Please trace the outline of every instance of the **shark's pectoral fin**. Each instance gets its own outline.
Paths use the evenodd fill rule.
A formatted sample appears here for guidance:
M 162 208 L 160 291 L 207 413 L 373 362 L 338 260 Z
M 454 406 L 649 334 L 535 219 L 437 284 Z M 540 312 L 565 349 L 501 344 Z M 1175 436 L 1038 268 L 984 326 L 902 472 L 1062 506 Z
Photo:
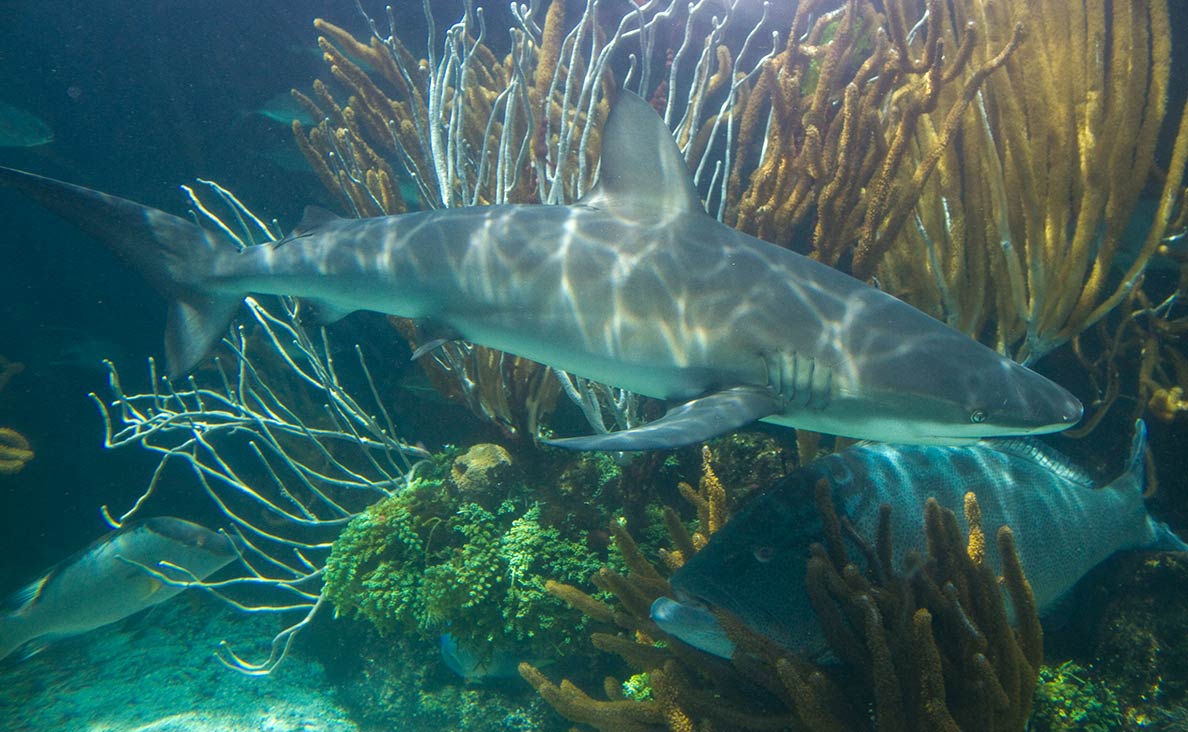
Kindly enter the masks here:
M 733 387 L 692 400 L 672 409 L 662 418 L 636 428 L 602 435 L 545 440 L 546 444 L 575 450 L 634 451 L 681 447 L 713 438 L 780 411 L 781 405 L 770 389 L 754 387 Z

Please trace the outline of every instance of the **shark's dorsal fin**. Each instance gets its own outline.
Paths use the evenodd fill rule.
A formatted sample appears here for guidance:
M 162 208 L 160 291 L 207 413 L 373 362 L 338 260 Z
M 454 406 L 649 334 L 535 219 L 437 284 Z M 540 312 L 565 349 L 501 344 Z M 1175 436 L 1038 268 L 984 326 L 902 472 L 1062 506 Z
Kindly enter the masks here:
M 649 104 L 636 94 L 622 90 L 602 129 L 600 174 L 598 183 L 580 199 L 579 204 L 624 213 L 638 211 L 652 218 L 663 218 L 666 213 L 705 212 L 684 159 L 668 128 Z

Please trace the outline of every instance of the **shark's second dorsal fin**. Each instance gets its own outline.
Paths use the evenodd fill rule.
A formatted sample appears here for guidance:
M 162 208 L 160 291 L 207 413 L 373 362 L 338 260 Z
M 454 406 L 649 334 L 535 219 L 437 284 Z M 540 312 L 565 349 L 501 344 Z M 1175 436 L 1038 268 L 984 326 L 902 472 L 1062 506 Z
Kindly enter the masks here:
M 309 236 L 319 229 L 344 219 L 329 210 L 314 205 L 310 205 L 305 207 L 301 221 L 287 236 L 273 242 L 273 247 L 278 248 L 291 242 L 303 239 Z
M 600 174 L 598 183 L 580 199 L 579 204 L 623 213 L 633 211 L 645 212 L 649 218 L 662 217 L 667 213 L 683 213 L 704 210 L 681 152 L 664 122 L 651 106 L 636 94 L 622 89 L 602 130 Z
M 342 220 L 338 215 L 324 208 L 314 205 L 307 205 L 304 210 L 302 219 L 287 239 L 295 238 L 308 233 L 314 230 Z

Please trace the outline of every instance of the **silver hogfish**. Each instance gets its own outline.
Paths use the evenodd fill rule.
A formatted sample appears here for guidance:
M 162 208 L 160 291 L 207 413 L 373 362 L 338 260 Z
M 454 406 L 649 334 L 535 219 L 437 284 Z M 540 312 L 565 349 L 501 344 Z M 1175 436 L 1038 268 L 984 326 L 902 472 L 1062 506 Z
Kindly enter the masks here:
M 232 541 L 226 536 L 185 520 L 171 517 L 157 517 L 133 523 L 102 537 L 72 557 L 58 564 L 42 577 L 17 593 L 8 603 L 13 607 L 0 615 L 0 660 L 31 641 L 46 642 L 83 633 L 117 621 L 171 598 L 182 591 L 182 587 L 163 582 L 143 568 L 152 568 L 172 580 L 185 581 L 205 579 L 238 557 Z M 161 561 L 180 568 L 184 571 L 160 565 Z

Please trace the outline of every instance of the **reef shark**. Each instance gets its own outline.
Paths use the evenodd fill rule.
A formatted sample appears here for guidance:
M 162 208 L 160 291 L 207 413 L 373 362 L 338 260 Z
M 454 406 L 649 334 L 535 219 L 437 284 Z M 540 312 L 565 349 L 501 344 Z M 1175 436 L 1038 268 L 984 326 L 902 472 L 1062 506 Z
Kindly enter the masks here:
M 573 449 L 646 450 L 695 443 L 759 420 L 850 437 L 904 443 L 957 443 L 988 436 L 1044 433 L 1065 429 L 1078 421 L 1083 407 L 1068 391 L 888 294 L 815 261 L 732 229 L 706 214 L 676 142 L 653 109 L 637 95 L 621 91 L 603 131 L 599 182 L 574 205 L 504 205 L 437 210 L 362 219 L 343 219 L 313 208 L 290 237 L 239 251 L 223 236 L 184 219 L 107 194 L 19 171 L 0 168 L 0 183 L 10 184 L 100 239 L 138 269 L 170 302 L 165 354 L 173 377 L 192 371 L 223 335 L 245 295 L 255 293 L 297 296 L 314 301 L 331 318 L 359 309 L 428 320 L 446 334 L 517 355 L 587 378 L 678 404 L 657 421 L 624 432 L 546 441 Z

